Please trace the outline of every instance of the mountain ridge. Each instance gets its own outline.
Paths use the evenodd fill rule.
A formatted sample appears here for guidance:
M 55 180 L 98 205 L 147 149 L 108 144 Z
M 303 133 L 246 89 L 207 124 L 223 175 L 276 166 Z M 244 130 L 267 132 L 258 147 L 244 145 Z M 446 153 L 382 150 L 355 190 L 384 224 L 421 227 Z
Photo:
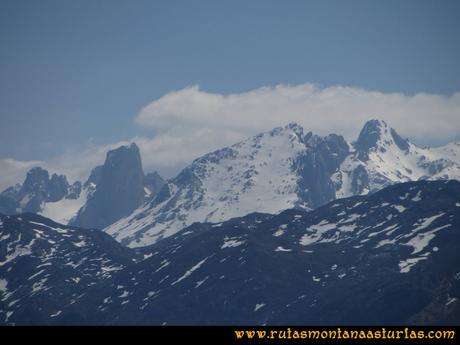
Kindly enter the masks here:
M 460 146 L 453 144 L 434 149 L 422 149 L 402 138 L 383 121 L 371 120 L 364 125 L 356 143 L 349 143 L 340 135 L 332 134 L 322 137 L 306 131 L 300 125 L 293 123 L 259 134 L 228 147 L 217 150 L 196 159 L 176 177 L 168 181 L 156 197 L 136 210 L 131 215 L 116 222 L 104 230 L 128 246 L 144 246 L 169 236 L 194 222 L 218 222 L 253 212 L 276 213 L 294 207 L 306 210 L 313 209 L 335 199 L 374 192 L 394 183 L 424 179 L 460 179 Z

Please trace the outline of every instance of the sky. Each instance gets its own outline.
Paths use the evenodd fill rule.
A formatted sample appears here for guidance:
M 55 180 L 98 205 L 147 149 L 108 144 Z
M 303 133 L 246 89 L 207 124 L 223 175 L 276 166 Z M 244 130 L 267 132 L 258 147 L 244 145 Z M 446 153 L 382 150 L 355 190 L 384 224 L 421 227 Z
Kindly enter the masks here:
M 102 163 L 106 150 L 134 140 L 140 145 L 145 170 L 157 170 L 168 177 L 200 155 L 264 130 L 294 121 L 319 134 L 338 133 L 352 141 L 367 118 L 384 118 L 403 135 L 421 145 L 440 145 L 452 140 L 460 140 L 460 2 L 443 0 L 423 1 L 327 1 L 231 1 L 53 0 L 0 0 L 0 168 L 4 173 L 0 181 L 0 188 L 21 177 L 29 167 L 38 164 L 80 179 L 95 165 Z

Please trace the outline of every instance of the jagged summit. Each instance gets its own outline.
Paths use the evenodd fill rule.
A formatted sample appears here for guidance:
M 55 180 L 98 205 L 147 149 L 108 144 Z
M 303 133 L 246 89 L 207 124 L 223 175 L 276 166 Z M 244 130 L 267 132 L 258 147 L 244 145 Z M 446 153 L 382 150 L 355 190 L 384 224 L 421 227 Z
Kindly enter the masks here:
M 12 201 L 16 204 L 14 209 L 7 213 L 14 213 L 18 210 L 25 212 L 40 213 L 43 209 L 45 203 L 52 203 L 64 199 L 76 199 L 80 194 L 77 182 L 70 186 L 65 175 L 60 175 L 53 173 L 50 178 L 49 172 L 41 167 L 32 167 L 27 174 L 24 183 L 15 187 L 11 187 L 2 192 L 2 196 L 10 199 L 10 204 Z
M 291 130 L 300 137 L 304 135 L 305 131 L 305 130 L 302 126 L 297 123 L 293 122 L 292 122 L 288 124 L 283 128 L 286 130 Z
M 395 144 L 400 150 L 407 151 L 409 148 L 409 142 L 401 138 L 397 132 L 392 128 L 383 120 L 374 120 L 376 119 L 367 121 L 360 132 L 359 136 L 354 145 L 355 149 L 359 152 L 361 159 L 368 159 L 369 150 L 383 150 Z
M 371 148 L 375 147 L 384 132 L 388 131 L 388 126 L 384 121 L 376 120 L 368 120 L 365 124 L 359 134 L 358 140 L 356 141 L 355 146 L 356 149 L 363 152 L 367 151 Z
M 123 145 L 115 149 L 108 151 L 106 158 L 106 163 L 111 164 L 122 164 L 128 160 L 132 160 L 131 163 L 138 164 L 140 161 L 140 152 L 138 146 L 134 143 L 127 145 Z

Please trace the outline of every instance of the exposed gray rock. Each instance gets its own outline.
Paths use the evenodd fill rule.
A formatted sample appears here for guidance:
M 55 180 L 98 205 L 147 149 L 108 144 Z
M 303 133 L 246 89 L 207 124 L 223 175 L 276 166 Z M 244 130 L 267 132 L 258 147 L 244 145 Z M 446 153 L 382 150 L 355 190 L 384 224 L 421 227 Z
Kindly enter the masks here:
M 53 174 L 49 182 L 48 189 L 48 196 L 46 201 L 54 202 L 58 201 L 67 196 L 69 189 L 69 185 L 67 181 L 67 178 L 63 175 L 61 175 Z
M 85 184 L 96 182 L 97 186 L 93 194 L 89 197 L 85 206 L 79 211 L 77 217 L 70 223 L 77 226 L 89 228 L 103 228 L 113 223 L 119 219 L 130 214 L 135 209 L 143 203 L 145 195 L 144 186 L 144 177 L 139 150 L 136 144 L 127 145 L 108 152 L 103 166 L 94 170 L 89 179 Z
M 295 163 L 296 169 L 300 177 L 298 184 L 299 205 L 306 204 L 311 208 L 315 208 L 324 204 L 335 198 L 335 187 L 331 179 L 331 175 L 336 172 L 343 160 L 349 153 L 349 146 L 342 136 L 332 134 L 323 138 L 315 135 L 308 134 L 309 137 L 306 143 L 307 149 L 304 154 L 300 155 Z

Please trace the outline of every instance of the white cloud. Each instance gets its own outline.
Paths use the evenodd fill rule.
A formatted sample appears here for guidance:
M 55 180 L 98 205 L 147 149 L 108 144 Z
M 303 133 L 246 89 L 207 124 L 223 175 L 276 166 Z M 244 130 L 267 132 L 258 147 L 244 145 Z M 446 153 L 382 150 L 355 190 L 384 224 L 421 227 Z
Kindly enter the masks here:
M 364 90 L 358 88 L 337 86 L 325 88 L 319 88 L 312 84 L 303 84 L 298 86 L 282 85 L 271 87 L 264 87 L 244 93 L 224 95 L 205 92 L 194 86 L 169 93 L 143 108 L 136 118 L 137 123 L 174 136 L 187 137 L 193 136 L 199 131 L 207 130 L 218 136 L 227 133 L 244 136 L 252 134 L 291 122 L 297 122 L 307 129 L 320 134 L 336 133 L 344 135 L 348 140 L 354 139 L 365 122 L 372 117 L 385 120 L 402 135 L 421 141 L 434 140 L 438 141 L 456 137 L 460 132 L 460 92 L 450 96 L 427 94 L 406 95 L 399 93 L 384 93 Z M 214 147 L 223 146 L 217 141 Z
M 136 142 L 140 149 L 145 171 L 157 170 L 168 177 L 199 156 L 219 148 L 230 145 L 254 134 L 293 122 L 303 125 L 305 129 L 323 135 L 331 133 L 343 134 L 348 140 L 354 140 L 365 122 L 371 118 L 384 119 L 404 137 L 409 137 L 415 142 L 445 142 L 460 135 L 460 92 L 449 96 L 426 94 L 405 95 L 400 93 L 386 93 L 367 91 L 359 88 L 338 86 L 325 88 L 320 88 L 312 84 L 303 84 L 298 86 L 282 85 L 271 87 L 264 87 L 243 93 L 225 95 L 205 92 L 194 86 L 171 92 L 152 102 L 142 109 L 135 119 L 139 125 L 153 129 L 156 134 L 153 138 L 143 137 L 135 137 L 128 141 L 123 141 L 98 147 L 94 146 L 80 151 L 76 150 L 66 152 L 61 156 L 46 162 L 20 162 L 6 159 L 0 160 L 0 166 L 3 176 L 0 180 L 0 190 L 24 179 L 26 171 L 32 166 L 41 165 L 53 172 L 66 174 L 70 181 L 80 180 L 84 181 L 92 168 L 103 163 L 107 151 L 129 142 Z

